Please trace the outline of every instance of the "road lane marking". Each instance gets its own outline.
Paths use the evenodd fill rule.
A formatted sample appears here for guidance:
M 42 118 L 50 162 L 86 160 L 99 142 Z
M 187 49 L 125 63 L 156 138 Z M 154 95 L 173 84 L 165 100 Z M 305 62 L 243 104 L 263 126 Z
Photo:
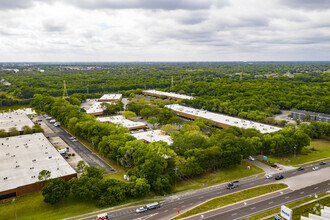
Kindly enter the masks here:
M 203 196 L 199 197 L 197 198 L 200 199 L 204 198 L 204 196 Z
M 304 190 L 303 192 L 300 192 L 300 194 L 304 194 Z
M 316 187 L 313 189 L 318 189 L 320 187 Z
M 252 207 L 251 210 L 255 209 L 257 207 Z
M 232 216 L 238 215 L 237 214 L 237 213 L 233 213 Z
M 167 210 L 163 211 L 165 212 L 169 211 Z
M 272 204 L 274 202 L 272 201 L 267 204 Z
M 288 196 L 286 197 L 284 198 L 286 199 L 291 198 Z
M 181 202 L 177 203 L 179 204 L 183 204 L 185 202 L 183 201 Z

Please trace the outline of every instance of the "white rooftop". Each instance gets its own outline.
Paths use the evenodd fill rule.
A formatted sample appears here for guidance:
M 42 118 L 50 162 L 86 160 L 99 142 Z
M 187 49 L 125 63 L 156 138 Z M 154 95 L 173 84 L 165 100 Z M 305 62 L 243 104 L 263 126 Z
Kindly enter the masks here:
M 269 133 L 281 130 L 281 128 L 269 125 L 259 123 L 243 119 L 228 116 L 216 113 L 214 113 L 204 110 L 197 109 L 176 104 L 175 104 L 164 106 L 177 112 L 179 112 L 184 113 L 195 116 L 210 120 L 231 126 L 236 126 L 243 129 L 252 128 L 258 130 L 262 133 Z
M 121 125 L 130 129 L 136 128 L 137 127 L 146 126 L 146 124 L 142 122 L 136 122 L 126 119 L 121 115 L 117 115 L 119 116 L 102 117 L 99 117 L 96 119 L 102 122 L 107 122 L 117 124 L 121 124 Z
M 26 108 L 22 109 L 19 109 L 13 112 L 22 113 L 23 113 L 27 115 L 31 115 L 36 114 L 35 110 L 34 110 L 31 108 Z
M 59 153 L 42 133 L 34 133 L 36 134 L 23 135 L 5 138 L 0 138 L 0 192 L 3 191 L 34 183 L 38 181 L 38 176 L 40 171 L 45 170 L 51 171 L 51 178 L 55 178 L 68 175 L 75 174 L 75 171 Z
M 111 102 L 99 102 L 95 101 L 90 108 L 89 107 L 86 111 L 87 114 L 93 114 L 98 113 L 102 114 L 104 109 L 101 106 L 102 103 L 105 103 L 112 104 Z
M 142 92 L 152 93 L 150 94 L 160 95 L 158 96 L 163 95 L 168 97 L 172 97 L 182 99 L 194 99 L 192 98 L 194 97 L 185 95 L 181 94 L 178 94 L 170 92 L 165 92 L 154 90 L 145 90 Z
M 159 130 L 151 130 L 153 131 L 148 131 L 131 134 L 133 136 L 137 139 L 140 140 L 144 140 L 150 143 L 158 141 L 163 141 L 169 144 L 169 145 L 173 143 L 173 141 L 169 135 L 164 135 L 160 133 L 163 131 Z
M 105 100 L 103 101 L 110 100 L 121 100 L 122 98 L 122 94 L 105 94 L 98 100 L 100 101 Z
M 10 128 L 15 127 L 20 131 L 22 130 L 22 127 L 26 125 L 32 128 L 33 125 L 34 127 L 34 123 L 29 119 L 25 113 L 21 112 L 8 112 L 6 113 L 0 113 L 0 129 L 3 129 L 7 131 L 8 132 Z

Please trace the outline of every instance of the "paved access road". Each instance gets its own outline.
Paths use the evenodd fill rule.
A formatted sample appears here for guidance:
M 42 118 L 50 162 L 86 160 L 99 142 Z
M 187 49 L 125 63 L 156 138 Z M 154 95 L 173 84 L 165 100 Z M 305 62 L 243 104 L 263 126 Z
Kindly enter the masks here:
M 172 196 L 164 201 L 161 208 L 153 210 L 150 210 L 144 213 L 137 214 L 135 211 L 137 207 L 131 207 L 122 209 L 108 213 L 111 220 L 123 220 L 134 219 L 136 220 L 153 219 L 157 220 L 162 219 L 169 219 L 177 215 L 178 215 L 178 211 L 182 212 L 190 209 L 195 206 L 200 204 L 210 199 L 224 195 L 253 187 L 271 183 L 277 183 L 281 182 L 274 179 L 265 179 L 265 177 L 259 177 L 246 180 L 240 182 L 239 188 L 228 190 L 224 184 L 217 186 L 186 193 L 186 194 Z M 293 177 L 302 174 L 310 172 L 319 172 L 317 171 L 312 171 L 313 166 L 305 167 L 305 170 L 301 171 L 293 170 L 282 172 L 280 173 L 286 178 Z M 322 169 L 329 167 L 329 160 L 326 165 L 318 166 Z M 289 190 L 283 190 L 283 195 L 291 191 Z M 95 219 L 96 217 L 84 218 L 87 219 Z
M 65 141 L 68 145 L 69 146 L 74 149 L 77 154 L 89 165 L 93 165 L 93 166 L 101 168 L 105 167 L 107 171 L 107 172 L 112 173 L 116 171 L 108 164 L 95 154 L 79 141 L 75 142 L 74 142 L 69 138 L 73 137 L 62 128 L 60 127 L 56 127 L 43 117 L 39 117 L 37 118 L 42 120 L 42 123 L 44 123 L 55 133 L 49 134 L 47 134 L 46 137 L 52 137 L 57 136 L 61 137 L 63 141 Z

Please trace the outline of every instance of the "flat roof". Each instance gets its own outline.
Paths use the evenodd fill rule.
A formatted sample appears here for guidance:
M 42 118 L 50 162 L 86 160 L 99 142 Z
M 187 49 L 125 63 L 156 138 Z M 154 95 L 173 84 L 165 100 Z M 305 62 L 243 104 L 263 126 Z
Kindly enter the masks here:
M 97 120 L 103 122 L 113 123 L 117 124 L 121 124 L 121 125 L 130 129 L 133 129 L 139 127 L 145 127 L 146 125 L 145 123 L 141 122 L 136 122 L 126 119 L 121 115 L 117 115 L 119 116 L 102 117 L 98 117 Z
M 99 102 L 95 101 L 86 111 L 87 114 L 100 113 L 102 114 L 104 110 L 101 106 L 102 103 L 114 104 L 111 102 Z
M 178 104 L 174 104 L 170 105 L 166 105 L 165 107 L 166 107 L 173 110 L 177 112 L 185 113 L 190 115 L 200 117 L 206 119 L 212 120 L 212 121 L 224 124 L 231 126 L 236 126 L 243 129 L 252 128 L 258 130 L 262 133 L 269 133 L 277 131 L 283 129 L 278 127 L 277 127 L 247 120 L 233 117 L 221 114 L 210 112 L 205 110 L 197 109 L 180 105 Z
M 173 142 L 172 138 L 168 135 L 163 135 L 161 130 L 152 130 L 150 131 L 140 132 L 132 134 L 130 134 L 136 138 L 136 139 L 140 140 L 144 140 L 150 143 L 158 141 L 163 141 L 169 144 L 169 145 L 173 143 Z
M 118 100 L 122 99 L 122 94 L 105 94 L 99 99 L 100 101 L 105 100 L 105 101 L 108 100 Z
M 51 172 L 51 178 L 55 178 L 75 174 L 76 172 L 59 153 L 46 137 L 41 133 L 34 133 L 36 134 L 23 135 L 5 138 L 0 138 L 0 192 L 12 189 L 37 182 L 38 178 L 39 172 L 43 170 L 47 170 Z
M 0 113 L 0 129 L 3 129 L 7 131 L 8 133 L 10 128 L 15 127 L 20 131 L 22 130 L 22 127 L 26 125 L 32 128 L 33 125 L 34 127 L 34 123 L 29 119 L 25 113 L 21 112 L 7 112 L 5 113 Z
M 150 93 L 156 95 L 160 95 L 158 96 L 163 95 L 168 97 L 172 97 L 180 99 L 193 99 L 193 97 L 192 96 L 188 96 L 183 94 L 178 94 L 170 92 L 166 92 L 155 90 L 145 90 L 142 92 Z

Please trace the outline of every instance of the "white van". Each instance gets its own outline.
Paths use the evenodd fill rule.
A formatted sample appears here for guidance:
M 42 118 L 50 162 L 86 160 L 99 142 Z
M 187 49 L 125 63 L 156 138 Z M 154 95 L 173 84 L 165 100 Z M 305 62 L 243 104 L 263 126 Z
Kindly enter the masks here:
M 50 123 L 55 123 L 56 121 L 57 120 L 54 119 L 50 120 Z

